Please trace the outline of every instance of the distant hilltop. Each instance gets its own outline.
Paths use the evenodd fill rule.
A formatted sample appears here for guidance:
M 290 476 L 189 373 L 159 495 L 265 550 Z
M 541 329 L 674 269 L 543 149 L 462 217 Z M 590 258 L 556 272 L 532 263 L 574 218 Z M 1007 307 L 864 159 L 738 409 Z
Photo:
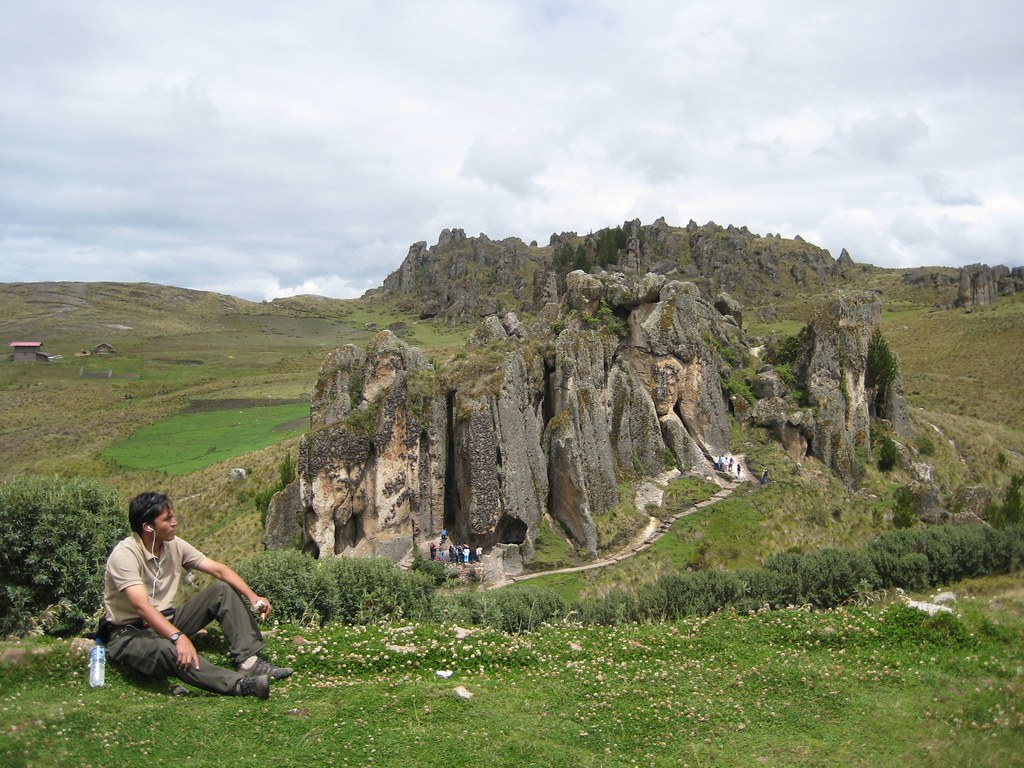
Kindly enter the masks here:
M 417 311 L 425 318 L 441 316 L 450 321 L 470 321 L 505 311 L 536 311 L 565 294 L 565 277 L 570 271 L 619 272 L 629 275 L 653 273 L 695 284 L 705 298 L 713 299 L 722 291 L 769 316 L 776 314 L 775 305 L 791 303 L 793 297 L 837 288 L 876 289 L 880 271 L 901 277 L 907 288 L 934 291 L 936 305 L 970 307 L 991 302 L 995 297 L 1024 290 L 1024 268 L 992 267 L 979 264 L 961 268 L 919 268 L 908 270 L 885 270 L 856 262 L 845 248 L 836 260 L 828 251 L 797 236 L 789 240 L 776 234 L 758 235 L 743 227 L 689 223 L 684 227 L 671 226 L 661 217 L 647 226 L 636 220 L 582 236 L 570 231 L 552 235 L 546 247 L 511 237 L 496 242 L 484 234 L 469 238 L 462 229 L 444 229 L 433 247 L 422 241 L 412 244 L 402 264 L 386 278 L 381 288 L 369 293 L 398 299 L 404 309 Z

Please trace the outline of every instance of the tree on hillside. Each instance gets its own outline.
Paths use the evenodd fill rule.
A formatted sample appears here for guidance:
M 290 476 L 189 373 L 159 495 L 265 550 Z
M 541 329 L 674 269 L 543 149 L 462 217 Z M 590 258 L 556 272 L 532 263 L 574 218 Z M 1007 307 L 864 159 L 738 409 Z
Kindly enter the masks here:
M 899 373 L 899 365 L 898 360 L 892 352 L 880 329 L 876 327 L 869 342 L 867 360 L 865 383 L 871 393 L 871 406 L 872 414 L 876 416 L 886 413 L 886 407 L 891 386 L 897 378 Z
M 1008 485 L 1004 490 L 1002 502 L 993 501 L 989 508 L 987 516 L 989 523 L 994 527 L 999 528 L 1024 524 L 1024 485 L 1024 475 L 1014 474 Z

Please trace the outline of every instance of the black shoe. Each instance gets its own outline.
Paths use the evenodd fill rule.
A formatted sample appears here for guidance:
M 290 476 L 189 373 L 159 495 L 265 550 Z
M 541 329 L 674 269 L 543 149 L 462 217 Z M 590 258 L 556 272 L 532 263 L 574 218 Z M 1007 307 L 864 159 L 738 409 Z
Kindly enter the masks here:
M 246 677 L 238 681 L 235 695 L 240 696 L 252 696 L 262 699 L 267 699 L 270 694 L 270 679 L 266 674 L 253 677 Z
M 265 675 L 274 680 L 280 680 L 290 676 L 293 672 L 292 668 L 284 667 L 275 667 L 268 662 L 258 656 L 255 662 L 249 669 L 238 669 L 246 677 L 253 677 Z

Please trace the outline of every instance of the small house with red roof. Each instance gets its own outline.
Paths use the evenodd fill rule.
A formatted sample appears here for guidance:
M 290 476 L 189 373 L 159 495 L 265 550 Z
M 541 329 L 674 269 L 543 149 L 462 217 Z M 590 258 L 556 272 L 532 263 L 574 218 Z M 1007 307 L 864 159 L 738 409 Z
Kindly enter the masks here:
M 12 341 L 9 346 L 13 349 L 13 358 L 15 362 L 34 362 L 41 357 L 46 360 L 50 357 L 41 351 L 42 342 L 32 341 Z

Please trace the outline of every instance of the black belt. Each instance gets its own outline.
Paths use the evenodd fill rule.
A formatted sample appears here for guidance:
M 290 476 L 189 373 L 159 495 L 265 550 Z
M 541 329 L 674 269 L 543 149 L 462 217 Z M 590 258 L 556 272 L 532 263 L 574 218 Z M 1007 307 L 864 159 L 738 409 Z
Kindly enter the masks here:
M 130 622 L 119 624 L 111 622 L 104 617 L 100 621 L 97 630 L 96 635 L 99 640 L 105 644 L 109 643 L 111 639 L 127 629 L 134 629 L 138 631 L 146 629 L 149 625 L 141 618 Z M 172 607 L 161 611 L 162 615 L 172 621 L 175 613 L 175 608 Z

